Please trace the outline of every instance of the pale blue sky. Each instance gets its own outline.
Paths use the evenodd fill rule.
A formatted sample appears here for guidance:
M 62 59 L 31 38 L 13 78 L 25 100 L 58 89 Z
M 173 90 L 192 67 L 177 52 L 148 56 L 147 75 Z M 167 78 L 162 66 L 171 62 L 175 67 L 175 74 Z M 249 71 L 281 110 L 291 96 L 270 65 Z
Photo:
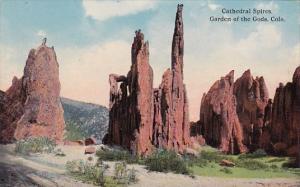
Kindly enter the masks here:
M 49 0 L 0 0 L 0 89 L 6 90 L 10 84 L 13 76 L 21 76 L 29 50 L 38 46 L 45 35 L 48 39 L 48 45 L 54 45 L 60 65 L 60 76 L 62 87 L 61 95 L 70 98 L 107 105 L 109 87 L 107 79 L 110 73 L 126 74 L 130 67 L 130 48 L 135 29 L 142 29 L 150 45 L 150 63 L 154 71 L 155 87 L 160 83 L 163 71 L 170 66 L 170 53 L 176 7 L 179 2 L 184 4 L 185 59 L 185 81 L 187 85 L 190 103 L 191 119 L 195 121 L 198 117 L 200 103 L 203 92 L 207 92 L 212 83 L 232 69 L 236 70 L 236 79 L 244 71 L 250 67 L 254 75 L 263 75 L 267 81 L 271 97 L 279 81 L 286 82 L 291 80 L 293 71 L 300 63 L 299 51 L 300 47 L 300 1 L 212 1 L 208 0 L 196 1 L 122 1 L 113 1 Z M 272 9 L 274 16 L 283 16 L 286 22 L 252 23 L 213 23 L 208 21 L 210 16 L 222 16 L 221 8 L 261 8 Z

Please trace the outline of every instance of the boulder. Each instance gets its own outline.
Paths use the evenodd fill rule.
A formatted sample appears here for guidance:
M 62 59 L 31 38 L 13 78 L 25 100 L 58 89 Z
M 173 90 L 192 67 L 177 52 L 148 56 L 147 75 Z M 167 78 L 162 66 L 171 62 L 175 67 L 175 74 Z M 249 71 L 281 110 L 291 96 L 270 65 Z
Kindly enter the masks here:
M 273 149 L 276 154 L 284 155 L 287 148 L 288 147 L 286 143 L 280 142 L 278 142 L 273 145 Z
M 294 145 L 294 146 L 289 147 L 286 152 L 287 154 L 287 156 L 293 157 L 297 157 L 300 151 L 300 149 L 298 145 Z
M 234 167 L 235 165 L 236 164 L 228 160 L 223 159 L 220 163 L 220 166 L 230 167 Z
M 97 143 L 95 138 L 89 137 L 91 138 L 87 138 L 84 140 L 84 144 L 85 146 L 92 145 L 96 145 Z
M 96 148 L 92 146 L 87 147 L 85 149 L 85 153 L 83 154 L 94 154 L 96 152 Z

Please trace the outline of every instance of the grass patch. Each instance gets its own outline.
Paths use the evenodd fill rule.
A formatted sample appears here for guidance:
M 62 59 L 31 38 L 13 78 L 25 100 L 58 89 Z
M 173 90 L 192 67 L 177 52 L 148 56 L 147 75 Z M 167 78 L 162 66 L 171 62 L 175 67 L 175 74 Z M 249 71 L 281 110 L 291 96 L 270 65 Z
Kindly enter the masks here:
M 280 169 L 280 171 L 276 171 L 270 170 L 271 171 L 261 170 L 250 170 L 245 168 L 235 167 L 229 169 L 233 172 L 230 174 L 228 174 L 222 171 L 223 167 L 218 164 L 214 163 L 210 163 L 207 167 L 201 167 L 195 166 L 191 167 L 192 170 L 195 175 L 206 176 L 212 177 L 233 178 L 295 178 L 299 177 L 299 171 L 285 170 Z
M 291 177 L 295 178 L 300 176 L 300 169 L 284 168 L 285 165 L 291 161 L 288 157 L 279 157 L 267 156 L 263 150 L 259 150 L 253 153 L 240 155 L 226 155 L 222 153 L 212 149 L 205 149 L 200 153 L 198 157 L 189 159 L 189 163 L 190 168 L 194 173 L 195 175 L 208 176 L 238 178 L 280 178 L 284 177 L 287 178 Z M 235 163 L 235 167 L 231 167 L 229 168 L 220 166 L 219 164 L 222 159 L 225 159 Z
M 264 170 L 269 168 L 269 165 L 268 165 L 261 161 L 252 159 L 243 159 L 241 160 L 237 159 L 236 162 L 237 163 L 237 167 L 243 168 L 251 170 Z
M 232 169 L 225 167 L 223 168 L 221 168 L 220 171 L 225 173 L 228 174 L 232 174 L 232 172 L 233 174 Z
M 56 145 L 54 141 L 46 137 L 32 137 L 26 139 L 20 140 L 16 142 L 15 152 L 19 154 L 28 155 L 31 153 L 52 153 Z

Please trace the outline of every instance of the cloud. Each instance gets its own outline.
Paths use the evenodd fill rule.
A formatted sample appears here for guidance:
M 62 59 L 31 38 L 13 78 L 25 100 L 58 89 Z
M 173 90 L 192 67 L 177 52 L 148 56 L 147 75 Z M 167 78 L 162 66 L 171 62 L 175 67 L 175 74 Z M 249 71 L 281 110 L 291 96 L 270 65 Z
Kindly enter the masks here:
M 5 91 L 6 90 L 10 87 L 13 76 L 17 76 L 19 79 L 22 75 L 22 70 L 24 69 L 15 62 L 19 61 L 19 60 L 17 51 L 21 51 L 10 46 L 2 44 L 0 44 L 0 89 Z
M 43 30 L 39 30 L 36 34 L 38 35 L 36 36 L 42 37 L 43 37 L 43 38 L 47 36 L 47 33 Z
M 270 24 L 261 24 L 256 27 L 256 30 L 250 33 L 247 38 L 242 39 L 236 44 L 236 48 L 240 54 L 251 56 L 256 56 L 257 52 L 259 54 L 261 49 L 268 50 L 273 49 L 277 47 L 281 44 L 282 40 L 281 33 L 279 29 L 275 26 Z
M 130 54 L 131 45 L 124 41 L 111 41 L 106 43 L 100 43 L 82 48 L 76 47 L 72 47 L 61 49 L 57 48 L 56 50 L 58 59 L 60 66 L 61 96 L 70 98 L 104 105 L 108 106 L 109 86 L 108 77 L 110 73 L 114 73 L 118 74 L 127 75 L 131 64 L 131 58 Z
M 205 9 L 195 4 L 188 11 L 184 13 L 183 17 L 184 21 L 184 43 L 185 47 L 184 62 L 184 81 L 187 87 L 187 91 L 189 102 L 190 120 L 199 120 L 200 104 L 203 93 L 207 92 L 215 81 L 219 79 L 230 71 L 235 69 L 235 79 L 241 76 L 245 70 L 251 69 L 253 76 L 264 76 L 270 93 L 271 99 L 279 82 L 286 82 L 291 80 L 294 70 L 298 66 L 300 61 L 299 50 L 300 46 L 299 42 L 293 45 L 285 43 L 282 27 L 275 24 L 257 24 L 244 31 L 241 27 L 236 28 L 226 24 L 213 24 L 208 21 L 208 18 L 211 13 L 209 7 Z M 161 81 L 162 72 L 171 65 L 170 57 L 172 37 L 174 25 L 174 15 L 161 11 L 151 20 L 148 26 L 149 34 L 144 37 L 149 38 L 150 44 L 150 63 L 153 68 L 155 81 L 154 85 L 156 88 Z M 160 32 L 160 28 L 164 28 L 164 32 Z M 236 34 L 242 32 L 243 34 Z
M 257 4 L 257 9 L 272 10 L 272 13 L 274 13 L 278 11 L 279 7 L 279 5 L 273 1 L 269 1 L 271 2 L 261 2 Z
M 135 1 L 133 4 L 132 1 L 127 0 L 123 0 L 115 1 L 117 0 L 109 1 L 105 1 L 87 0 L 83 0 L 82 4 L 85 11 L 86 16 L 89 16 L 97 20 L 102 21 L 106 20 L 110 18 L 115 17 L 129 15 L 138 13 L 142 11 L 148 10 L 154 8 L 156 2 L 151 0 Z
M 210 2 L 209 1 L 207 5 L 210 10 L 215 11 L 221 7 L 221 5 Z

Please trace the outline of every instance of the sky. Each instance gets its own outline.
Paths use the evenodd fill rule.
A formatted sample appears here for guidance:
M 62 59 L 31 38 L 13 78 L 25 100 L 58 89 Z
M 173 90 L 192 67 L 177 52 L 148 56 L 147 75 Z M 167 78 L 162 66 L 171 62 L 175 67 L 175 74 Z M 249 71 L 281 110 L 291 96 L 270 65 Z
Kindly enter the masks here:
M 54 46 L 60 67 L 61 96 L 73 99 L 108 106 L 109 94 L 109 86 L 108 77 L 110 73 L 127 74 L 131 64 L 131 46 L 135 30 L 141 29 L 145 37 L 149 41 L 150 63 L 154 72 L 154 86 L 158 87 L 161 81 L 163 72 L 171 66 L 171 47 L 177 3 L 184 3 L 183 13 L 185 50 L 184 59 L 184 81 L 187 87 L 187 92 L 189 101 L 190 119 L 195 121 L 199 119 L 200 105 L 203 93 L 207 92 L 214 82 L 232 70 L 235 70 L 235 79 L 241 76 L 244 71 L 250 69 L 254 77 L 263 75 L 272 98 L 280 81 L 284 83 L 291 81 L 294 70 L 300 65 L 300 1 L 246 1 L 226 0 L 173 1 L 169 0 L 159 1 L 140 0 L 136 1 L 115 0 L 109 1 L 77 0 L 45 0 L 41 1 L 33 0 L 0 0 L 0 90 L 7 90 L 11 84 L 13 76 L 21 77 L 30 48 L 36 48 L 42 43 L 42 38 L 47 37 L 47 46 Z M 221 17 L 223 8 L 232 9 L 251 8 L 272 10 L 272 16 L 285 18 L 285 22 L 236 22 L 230 23 L 209 21 L 210 16 Z M 236 16 L 227 14 L 223 16 Z M 271 15 L 260 15 L 267 17 Z

